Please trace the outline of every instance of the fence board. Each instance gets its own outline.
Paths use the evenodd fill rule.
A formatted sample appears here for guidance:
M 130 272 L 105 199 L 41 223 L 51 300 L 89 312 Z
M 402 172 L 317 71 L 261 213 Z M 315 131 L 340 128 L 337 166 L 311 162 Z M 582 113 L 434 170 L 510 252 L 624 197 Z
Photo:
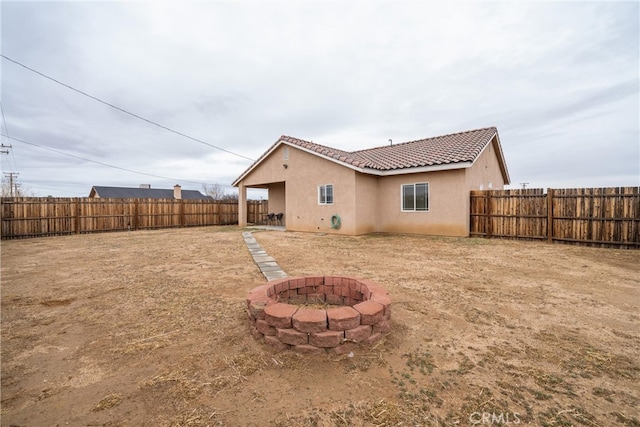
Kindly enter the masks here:
M 33 198 L 2 198 L 0 209 L 2 239 L 10 239 L 99 232 L 182 227 L 238 224 L 238 202 L 226 201 L 156 199 L 114 199 L 92 198 Z M 248 223 L 258 223 L 268 209 L 268 201 L 247 201 Z
M 545 239 L 550 242 L 565 242 L 587 244 L 596 246 L 640 248 L 640 187 L 607 188 L 548 189 L 545 195 L 544 189 L 470 191 L 470 235 L 489 238 L 494 237 L 525 239 Z

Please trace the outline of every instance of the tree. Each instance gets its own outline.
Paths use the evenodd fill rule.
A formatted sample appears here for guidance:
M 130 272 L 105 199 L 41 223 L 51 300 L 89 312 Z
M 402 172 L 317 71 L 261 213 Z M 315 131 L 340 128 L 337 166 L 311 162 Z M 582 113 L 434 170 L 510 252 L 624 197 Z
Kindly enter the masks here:
M 204 193 L 208 196 L 212 197 L 214 200 L 223 201 L 238 201 L 238 196 L 237 192 L 229 193 L 225 191 L 223 186 L 219 184 L 204 184 L 203 187 Z
M 27 189 L 22 188 L 22 185 L 17 183 L 14 178 L 12 183 L 9 178 L 5 176 L 2 180 L 0 191 L 0 197 L 32 197 L 32 192 Z

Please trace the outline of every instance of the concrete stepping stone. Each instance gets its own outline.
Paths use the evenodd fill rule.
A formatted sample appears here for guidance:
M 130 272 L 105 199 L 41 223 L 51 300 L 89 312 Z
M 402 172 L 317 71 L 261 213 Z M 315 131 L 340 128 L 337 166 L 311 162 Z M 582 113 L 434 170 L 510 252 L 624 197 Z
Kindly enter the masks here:
M 274 258 L 268 255 L 268 254 L 260 245 L 252 234 L 253 233 L 246 231 L 248 232 L 242 232 L 242 236 L 249 251 L 254 261 L 263 275 L 264 275 L 267 281 L 285 278 L 288 276 L 279 266 Z

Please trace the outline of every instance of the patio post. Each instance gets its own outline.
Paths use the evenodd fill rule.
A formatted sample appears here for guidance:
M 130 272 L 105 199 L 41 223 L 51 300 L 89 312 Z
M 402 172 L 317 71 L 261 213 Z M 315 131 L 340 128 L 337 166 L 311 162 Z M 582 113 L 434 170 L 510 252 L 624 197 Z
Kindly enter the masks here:
M 246 188 L 241 182 L 238 187 L 238 223 L 239 227 L 245 227 L 247 224 L 247 195 Z

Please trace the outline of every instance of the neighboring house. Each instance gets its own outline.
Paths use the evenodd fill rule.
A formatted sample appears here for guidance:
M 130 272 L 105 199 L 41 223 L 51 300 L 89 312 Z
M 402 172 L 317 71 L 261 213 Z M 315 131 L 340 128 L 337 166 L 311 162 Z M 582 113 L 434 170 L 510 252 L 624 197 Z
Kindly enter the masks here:
M 269 192 L 269 211 L 283 213 L 287 231 L 318 231 L 354 235 L 376 232 L 392 232 L 455 236 L 469 236 L 470 189 L 502 189 L 510 180 L 496 128 L 491 127 L 453 134 L 352 152 L 347 152 L 284 135 L 232 183 L 239 188 L 239 225 L 246 225 L 246 188 L 266 188 Z
M 207 200 L 213 200 L 212 198 L 201 193 L 195 190 L 182 190 L 180 185 L 175 185 L 173 189 L 153 189 L 148 185 L 143 184 L 139 187 L 119 187 L 93 186 L 89 195 L 90 198 L 139 198 L 162 199 Z

